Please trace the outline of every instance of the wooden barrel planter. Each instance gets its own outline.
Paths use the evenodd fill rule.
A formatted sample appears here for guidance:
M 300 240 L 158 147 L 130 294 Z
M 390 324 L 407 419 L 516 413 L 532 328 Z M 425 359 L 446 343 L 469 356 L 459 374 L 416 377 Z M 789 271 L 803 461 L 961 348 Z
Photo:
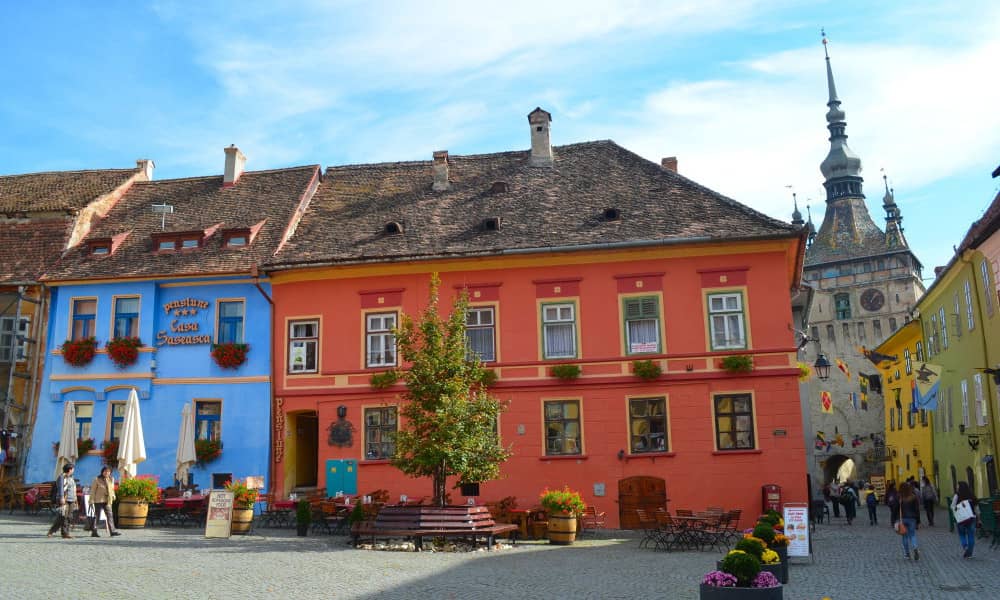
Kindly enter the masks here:
M 547 533 L 550 544 L 567 545 L 574 543 L 577 529 L 577 519 L 575 515 L 571 513 L 560 513 L 549 515 Z
M 250 531 L 253 519 L 253 507 L 249 508 L 234 508 L 233 513 L 231 527 L 231 534 L 236 535 L 247 535 Z
M 145 528 L 148 511 L 148 505 L 146 501 L 137 497 L 124 497 L 119 500 L 118 507 L 118 528 L 129 529 Z

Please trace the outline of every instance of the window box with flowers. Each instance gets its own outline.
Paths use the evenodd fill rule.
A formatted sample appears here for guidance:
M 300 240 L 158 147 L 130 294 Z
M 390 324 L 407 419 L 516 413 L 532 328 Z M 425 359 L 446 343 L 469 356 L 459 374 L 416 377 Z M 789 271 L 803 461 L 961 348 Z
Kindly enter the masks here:
M 103 442 L 101 451 L 104 463 L 113 468 L 117 468 L 119 444 L 119 440 L 115 439 L 113 440 L 107 440 Z
M 244 535 L 249 534 L 253 519 L 253 508 L 258 496 L 258 490 L 253 488 L 248 488 L 245 481 L 241 481 L 237 479 L 225 483 L 225 488 L 234 494 L 233 515 L 231 529 L 231 533 L 237 535 Z
M 211 348 L 211 356 L 218 366 L 222 368 L 235 369 L 244 364 L 249 348 L 248 344 L 238 343 L 223 343 L 221 344 L 213 344 Z
M 139 352 L 138 349 L 143 346 L 139 337 L 117 337 L 107 342 L 105 346 L 107 352 L 111 360 L 120 368 L 124 368 L 133 364 L 137 361 Z
M 548 514 L 548 537 L 551 544 L 569 545 L 575 541 L 577 526 L 577 517 L 585 511 L 586 506 L 580 494 L 566 486 L 561 490 L 550 490 L 546 488 L 540 495 L 540 503 Z
M 97 347 L 97 340 L 93 337 L 89 337 L 75 340 L 66 340 L 60 347 L 64 361 L 68 364 L 75 367 L 81 367 L 85 366 L 91 362 L 95 355 Z
M 203 467 L 209 463 L 214 461 L 221 456 L 222 444 L 220 441 L 212 440 L 206 440 L 202 439 L 195 442 L 196 460 L 198 466 Z

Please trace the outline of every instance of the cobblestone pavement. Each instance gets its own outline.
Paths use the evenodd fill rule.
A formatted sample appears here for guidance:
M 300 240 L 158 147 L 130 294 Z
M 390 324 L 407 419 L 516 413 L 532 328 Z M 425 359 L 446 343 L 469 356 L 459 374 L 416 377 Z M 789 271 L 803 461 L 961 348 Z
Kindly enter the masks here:
M 585 599 L 696 598 L 699 579 L 722 554 L 715 552 L 663 552 L 638 548 L 638 538 L 631 532 L 607 531 L 564 548 L 531 541 L 497 552 L 446 553 L 382 552 L 351 549 L 345 538 L 316 535 L 298 539 L 291 530 L 261 529 L 253 536 L 206 540 L 198 529 L 157 528 L 125 531 L 123 537 L 94 539 L 78 530 L 76 540 L 46 539 L 47 519 L 7 514 L 0 516 L 0 598 L 247 598 L 424 599 L 559 598 Z M 961 560 L 958 536 L 941 526 L 919 529 L 920 561 L 904 560 L 899 539 L 885 523 L 876 528 L 859 518 L 852 527 L 835 518 L 832 525 L 820 525 L 814 535 L 815 560 L 797 559 L 792 563 L 785 599 L 931 599 L 1000 598 L 1000 589 L 994 579 L 1000 565 L 1000 551 L 990 551 L 988 541 L 979 541 L 974 560 Z

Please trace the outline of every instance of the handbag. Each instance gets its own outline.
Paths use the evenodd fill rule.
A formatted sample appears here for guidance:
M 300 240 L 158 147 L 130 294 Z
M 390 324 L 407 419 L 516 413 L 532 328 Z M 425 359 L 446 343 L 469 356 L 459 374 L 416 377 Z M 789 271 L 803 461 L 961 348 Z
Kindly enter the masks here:
M 964 500 L 957 503 L 953 508 L 954 515 L 956 523 L 961 523 L 974 518 L 974 513 L 968 500 Z
M 902 520 L 902 501 L 899 504 L 899 518 L 896 522 L 894 526 L 896 533 L 900 535 L 906 535 L 908 530 L 906 526 Z

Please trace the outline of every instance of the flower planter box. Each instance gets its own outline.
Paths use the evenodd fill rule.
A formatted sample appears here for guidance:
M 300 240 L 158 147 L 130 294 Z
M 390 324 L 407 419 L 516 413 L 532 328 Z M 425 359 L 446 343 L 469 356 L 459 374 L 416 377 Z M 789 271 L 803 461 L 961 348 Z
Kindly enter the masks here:
M 733 587 L 721 587 L 704 584 L 700 584 L 699 593 L 700 600 L 783 600 L 783 586 L 779 586 L 771 588 Z
M 563 513 L 553 514 L 549 515 L 547 534 L 550 544 L 565 545 L 572 545 L 575 541 L 577 526 L 577 518 L 573 513 Z
M 787 567 L 781 563 L 763 564 L 762 562 L 761 567 L 761 572 L 765 571 L 769 572 L 777 578 L 780 582 L 785 583 L 782 579 L 782 573 L 783 571 L 787 572 Z M 717 561 L 717 569 L 722 571 L 722 561 Z
M 777 547 L 772 549 L 779 555 L 781 568 L 780 574 L 775 573 L 781 583 L 786 585 L 789 581 L 787 547 L 785 546 Z

